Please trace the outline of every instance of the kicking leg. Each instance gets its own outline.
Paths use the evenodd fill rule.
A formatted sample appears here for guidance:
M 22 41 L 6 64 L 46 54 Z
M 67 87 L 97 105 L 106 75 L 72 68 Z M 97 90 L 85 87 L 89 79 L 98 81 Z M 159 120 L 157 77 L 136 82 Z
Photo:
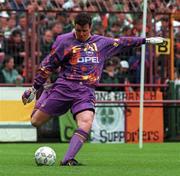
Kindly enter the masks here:
M 78 163 L 74 158 L 81 148 L 84 143 L 87 139 L 89 134 L 89 132 L 91 128 L 94 117 L 94 112 L 89 110 L 84 110 L 86 111 L 81 112 L 76 115 L 77 125 L 78 123 L 78 128 L 75 132 L 70 141 L 69 147 L 67 152 L 62 162 L 61 161 L 61 165 L 68 166 L 78 165 Z
M 43 124 L 50 120 L 51 116 L 50 118 L 50 115 L 40 110 L 36 110 L 32 115 L 31 120 L 31 124 L 36 127 L 39 127 Z
M 31 115 L 31 124 L 35 127 L 39 127 L 50 119 L 50 115 L 48 113 L 44 113 L 46 112 L 40 110 L 40 108 L 42 104 L 43 103 L 45 102 L 50 94 L 49 95 L 48 91 L 43 91 L 41 95 L 40 94 L 38 99 L 39 100 L 37 100 L 33 111 Z
M 47 91 L 44 91 L 40 97 L 37 101 L 33 112 L 31 116 L 31 121 L 32 125 L 36 127 L 40 127 L 40 126 L 48 121 L 52 118 L 52 114 L 62 114 L 66 112 L 69 108 L 69 106 L 63 102 L 61 102 L 60 95 L 61 94 L 56 94 L 56 92 L 52 92 L 51 90 Z

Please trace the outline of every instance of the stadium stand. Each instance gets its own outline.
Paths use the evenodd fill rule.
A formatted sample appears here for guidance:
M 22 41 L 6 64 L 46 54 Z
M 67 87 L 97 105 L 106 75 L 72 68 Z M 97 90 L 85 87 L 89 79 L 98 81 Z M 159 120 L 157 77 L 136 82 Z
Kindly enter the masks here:
M 140 36 L 142 28 L 142 2 L 139 0 L 130 0 L 126 1 L 122 0 L 86 0 L 76 1 L 78 0 L 55 1 L 44 0 L 38 1 L 28 1 L 14 0 L 12 1 L 2 1 L 0 11 L 1 35 L 5 39 L 1 39 L 2 46 L 5 46 L 1 53 L 0 57 L 1 63 L 5 54 L 14 52 L 14 49 L 10 46 L 12 42 L 9 41 L 14 31 L 18 29 L 21 33 L 24 48 L 26 55 L 23 53 L 22 48 L 20 54 L 22 58 L 15 56 L 15 66 L 23 77 L 25 77 L 25 83 L 30 83 L 32 80 L 35 73 L 35 67 L 44 56 L 43 46 L 45 44 L 42 42 L 45 35 L 47 35 L 45 31 L 50 30 L 53 32 L 54 40 L 58 34 L 65 33 L 73 30 L 73 17 L 80 11 L 87 11 L 93 14 L 93 32 L 113 37 L 117 37 L 122 35 L 131 36 Z M 158 0 L 156 1 L 150 0 L 148 7 L 148 11 L 151 15 L 148 16 L 147 32 L 147 36 L 152 34 L 165 37 L 170 38 L 170 32 L 168 27 L 170 24 L 170 14 L 173 13 L 178 12 L 179 5 L 179 1 Z M 146 76 L 146 83 L 155 83 L 159 81 L 163 83 L 170 78 L 168 65 L 170 65 L 168 56 L 161 55 L 157 56 L 154 52 L 154 48 L 147 48 L 146 67 L 147 71 Z M 133 63 L 133 59 L 129 59 L 136 55 L 136 51 L 124 51 L 118 59 L 130 61 L 130 70 L 136 69 L 137 75 L 139 66 L 138 63 Z M 178 55 L 179 37 L 179 27 L 174 28 L 176 39 L 174 44 L 175 48 L 175 77 L 179 75 L 178 65 L 179 65 Z M 140 82 L 135 77 L 131 83 Z M 28 71 L 33 68 L 32 73 Z M 119 62 L 117 66 L 118 68 L 120 66 Z M 46 47 L 48 52 L 50 49 Z

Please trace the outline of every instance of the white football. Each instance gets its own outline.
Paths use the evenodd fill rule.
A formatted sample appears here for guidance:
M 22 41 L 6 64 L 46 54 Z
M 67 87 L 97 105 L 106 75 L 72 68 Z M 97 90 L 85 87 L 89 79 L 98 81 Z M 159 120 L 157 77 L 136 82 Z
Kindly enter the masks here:
M 42 165 L 48 166 L 52 166 L 55 162 L 56 158 L 56 154 L 54 150 L 52 148 L 45 146 L 38 148 L 35 152 L 35 161 L 38 166 L 44 166 Z

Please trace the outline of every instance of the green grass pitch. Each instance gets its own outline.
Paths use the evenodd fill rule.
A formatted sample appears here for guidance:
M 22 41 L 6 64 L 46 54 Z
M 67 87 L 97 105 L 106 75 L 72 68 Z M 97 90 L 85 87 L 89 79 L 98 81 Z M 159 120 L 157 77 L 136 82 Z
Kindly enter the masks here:
M 143 149 L 139 149 L 138 144 L 92 144 L 86 143 L 83 147 L 81 151 L 78 155 L 76 159 L 81 162 L 85 164 L 85 166 L 71 167 L 59 167 L 59 160 L 63 157 L 68 145 L 59 143 L 37 144 L 36 143 L 30 144 L 20 144 L 18 143 L 8 144 L 0 143 L 0 176 L 180 176 L 180 143 L 144 144 Z M 34 159 L 34 153 L 37 148 L 44 145 L 52 147 L 56 151 L 57 157 L 56 164 L 53 166 L 36 166 Z

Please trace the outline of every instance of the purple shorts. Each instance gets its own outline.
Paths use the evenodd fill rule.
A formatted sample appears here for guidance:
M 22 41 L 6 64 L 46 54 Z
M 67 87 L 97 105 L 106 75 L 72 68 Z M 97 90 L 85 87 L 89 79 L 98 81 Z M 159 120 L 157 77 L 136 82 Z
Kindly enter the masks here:
M 44 90 L 42 94 L 38 100 L 37 101 L 35 107 L 35 109 L 39 109 L 44 112 L 47 113 L 52 116 L 59 116 L 65 113 L 70 109 L 74 117 L 78 113 L 88 109 L 94 111 L 95 107 L 95 89 L 86 85 L 83 85 L 83 83 L 78 81 L 74 81 L 62 79 L 63 78 L 58 78 L 58 79 L 54 85 L 48 90 Z

